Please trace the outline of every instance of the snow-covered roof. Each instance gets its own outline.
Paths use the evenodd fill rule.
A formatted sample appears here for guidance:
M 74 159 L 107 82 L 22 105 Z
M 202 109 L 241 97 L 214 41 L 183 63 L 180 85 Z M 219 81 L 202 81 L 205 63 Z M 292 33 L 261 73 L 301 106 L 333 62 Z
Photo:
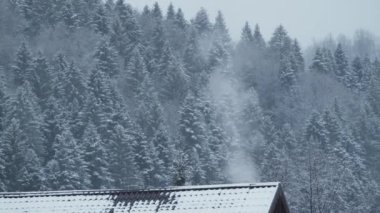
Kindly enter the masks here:
M 192 186 L 174 187 L 163 189 L 128 191 L 130 190 L 97 190 L 75 191 L 32 192 L 22 192 L 0 193 L 0 213 L 36 212 L 41 213 L 64 212 L 86 213 L 91 212 L 124 213 L 135 212 L 156 213 L 188 213 L 192 212 L 201 213 L 251 213 L 272 212 L 276 201 L 280 193 L 282 194 L 279 183 L 261 183 L 257 184 L 247 184 Z

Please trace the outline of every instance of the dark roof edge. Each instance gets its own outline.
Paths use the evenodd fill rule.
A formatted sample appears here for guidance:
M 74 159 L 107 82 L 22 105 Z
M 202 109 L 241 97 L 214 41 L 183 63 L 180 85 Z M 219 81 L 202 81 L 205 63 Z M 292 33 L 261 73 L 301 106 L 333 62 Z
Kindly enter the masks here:
M 159 192 L 182 191 L 196 190 L 219 189 L 242 188 L 250 188 L 273 187 L 278 187 L 280 183 L 276 182 L 269 182 L 265 183 L 258 183 L 252 184 L 248 183 L 240 184 L 229 184 L 209 185 L 187 186 L 173 186 L 165 188 L 140 189 L 135 189 L 131 190 L 125 189 L 115 189 L 93 190 L 75 190 L 53 191 L 45 191 L 23 192 L 1 192 L 0 197 L 17 197 L 40 196 L 53 196 L 76 195 L 90 195 L 113 194 L 119 193 L 148 192 Z
M 269 213 L 274 213 L 278 202 L 281 201 L 282 201 L 283 204 L 285 209 L 285 213 L 289 213 L 290 212 L 288 204 L 280 183 L 279 182 L 276 193 L 272 201 L 272 203 L 270 207 Z

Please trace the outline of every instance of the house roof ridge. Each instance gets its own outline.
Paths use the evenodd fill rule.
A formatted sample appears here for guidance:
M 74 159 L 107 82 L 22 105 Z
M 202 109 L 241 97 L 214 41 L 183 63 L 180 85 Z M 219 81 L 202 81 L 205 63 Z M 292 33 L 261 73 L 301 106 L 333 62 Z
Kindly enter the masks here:
M 240 188 L 244 188 L 267 187 L 278 187 L 280 183 L 278 182 L 263 182 L 261 183 L 242 183 L 222 184 L 206 185 L 172 186 L 165 187 L 159 188 L 131 189 L 102 189 L 80 190 L 69 190 L 47 191 L 41 191 L 19 192 L 0 192 L 0 197 L 21 197 L 42 196 L 54 196 L 77 195 L 92 195 L 103 194 L 116 193 L 151 192 L 176 191 L 198 190 L 217 189 Z

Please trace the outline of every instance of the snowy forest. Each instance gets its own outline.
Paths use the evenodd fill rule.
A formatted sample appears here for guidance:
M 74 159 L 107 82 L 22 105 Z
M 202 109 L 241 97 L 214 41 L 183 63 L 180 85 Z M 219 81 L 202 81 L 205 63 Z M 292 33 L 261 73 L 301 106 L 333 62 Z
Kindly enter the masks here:
M 270 38 L 263 38 L 259 25 L 242 24 L 240 41 L 232 41 L 221 11 L 216 17 L 210 17 L 205 9 L 201 9 L 190 21 L 186 19 L 182 10 L 174 5 L 162 9 L 158 3 L 138 10 L 124 0 L 0 0 L 0 191 L 78 190 L 83 189 L 145 189 L 177 185 L 192 185 L 246 182 L 281 182 L 292 212 L 380 212 L 380 77 L 380 39 L 366 30 L 359 30 L 353 35 L 324 38 L 302 49 L 297 39 L 289 36 L 285 26 L 279 25 Z

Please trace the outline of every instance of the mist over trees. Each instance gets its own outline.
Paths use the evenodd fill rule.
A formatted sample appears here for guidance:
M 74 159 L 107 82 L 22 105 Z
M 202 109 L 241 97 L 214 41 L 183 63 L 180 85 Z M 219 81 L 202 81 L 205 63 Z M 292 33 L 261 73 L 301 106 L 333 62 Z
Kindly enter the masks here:
M 213 20 L 203 8 L 192 19 L 186 20 L 181 9 L 173 6 L 162 8 L 156 3 L 138 11 L 122 0 L 113 1 L 89 0 L 0 0 L 0 191 L 22 191 L 150 187 L 226 183 L 238 181 L 281 181 L 293 212 L 380 212 L 379 197 L 380 169 L 380 52 L 379 40 L 364 30 L 357 31 L 352 40 L 347 37 L 329 38 L 315 44 L 303 51 L 296 38 L 290 38 L 285 26 L 277 26 L 271 38 L 263 38 L 259 25 L 252 26 L 243 22 L 241 38 L 236 44 L 231 40 L 222 12 Z

